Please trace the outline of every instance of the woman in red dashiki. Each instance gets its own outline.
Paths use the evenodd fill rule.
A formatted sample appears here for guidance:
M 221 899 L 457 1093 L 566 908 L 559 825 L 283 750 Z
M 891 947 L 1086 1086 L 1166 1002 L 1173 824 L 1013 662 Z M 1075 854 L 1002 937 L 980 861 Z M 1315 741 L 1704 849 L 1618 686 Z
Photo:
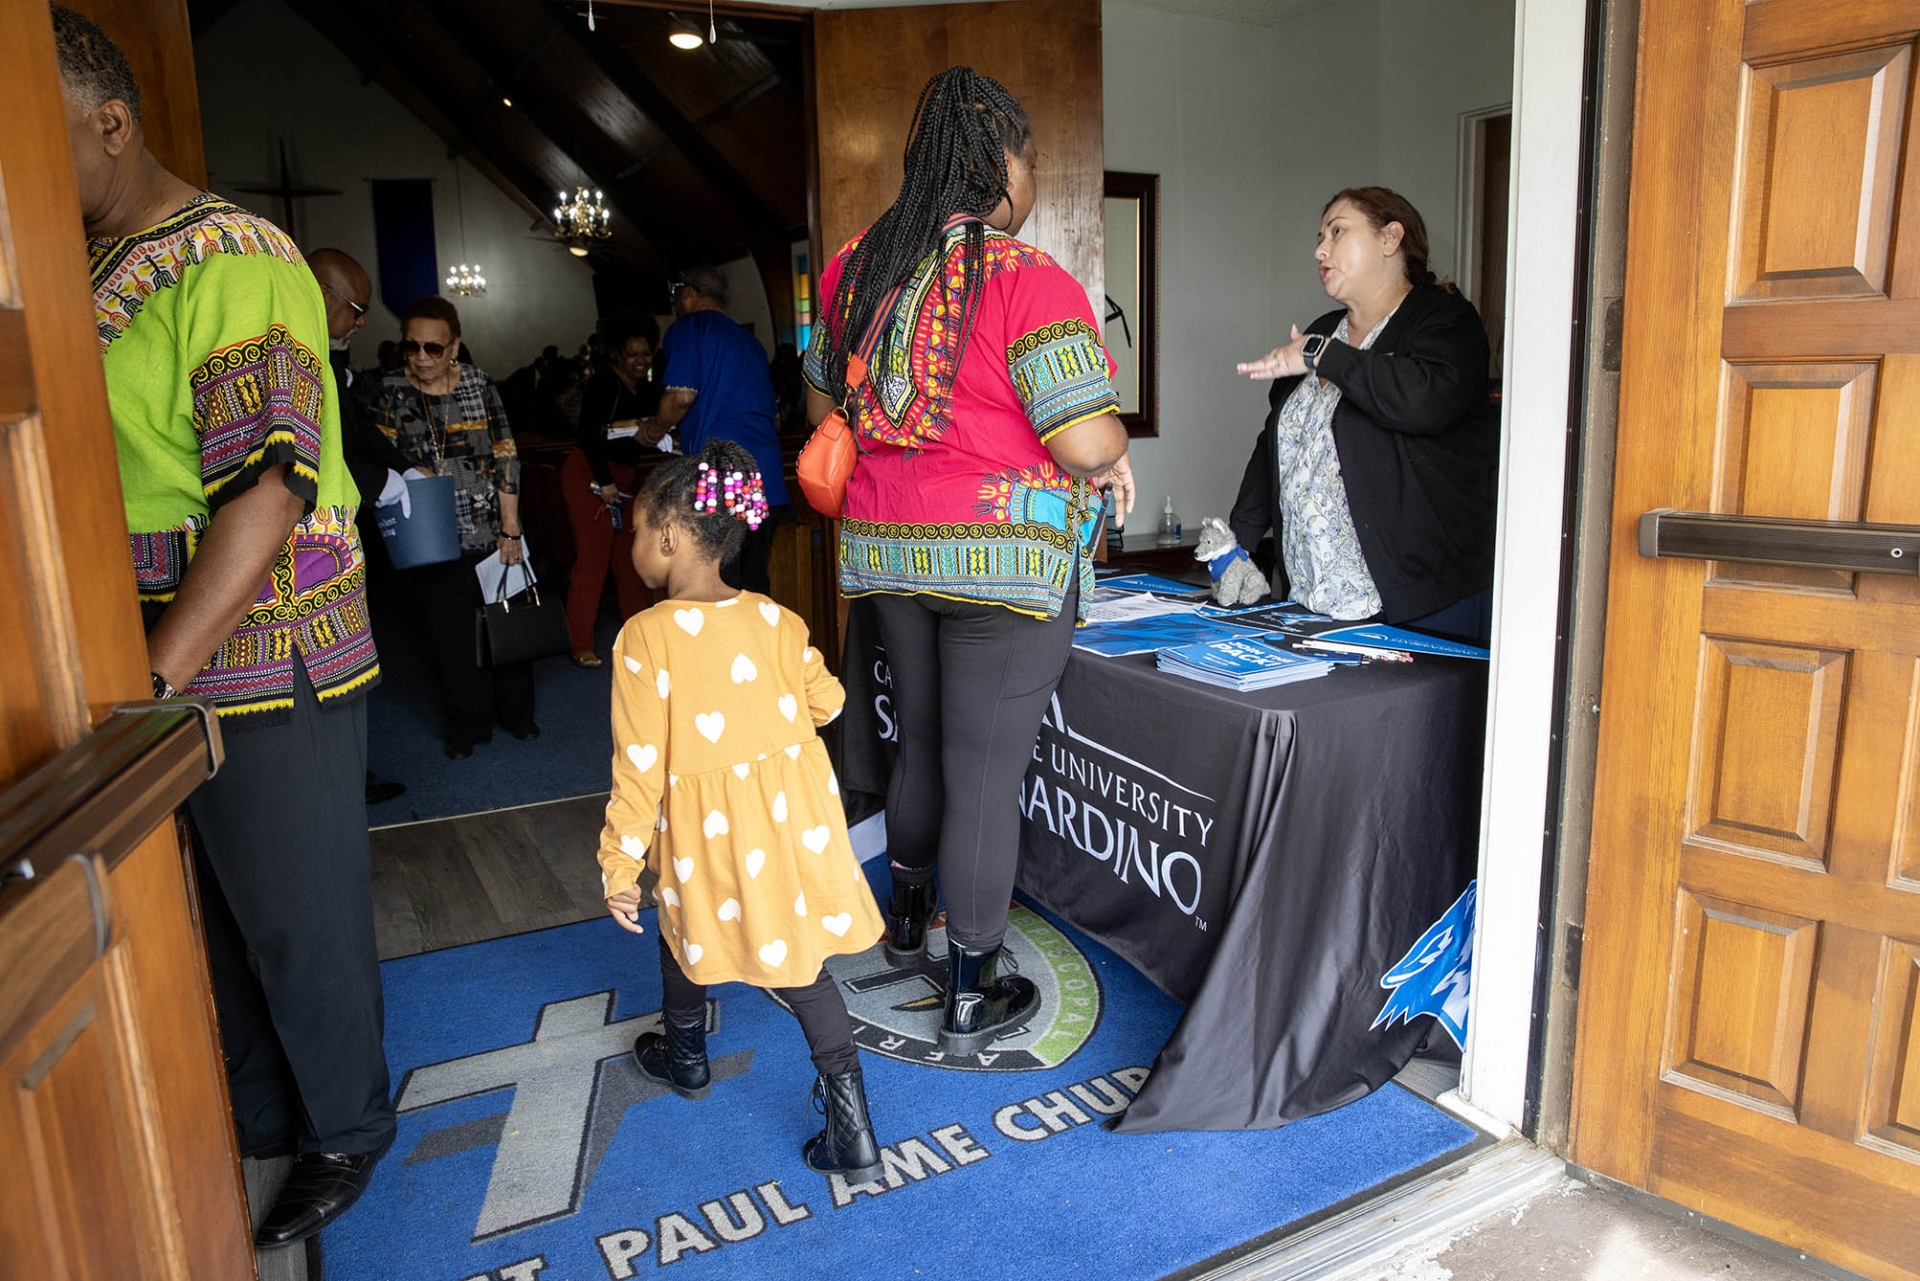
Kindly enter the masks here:
M 874 597 L 901 732 L 886 817 L 893 880 L 887 950 L 897 962 L 921 952 L 936 904 L 936 871 L 947 909 L 949 979 L 940 1039 L 948 1054 L 973 1055 L 1020 1029 L 1038 1001 L 1032 982 L 997 971 L 1019 851 L 1019 789 L 1043 713 L 1068 661 L 1073 627 L 1093 578 L 1089 555 L 1109 485 L 1120 516 L 1131 506 L 1133 485 L 1107 359 L 1083 288 L 1046 254 L 1016 238 L 1035 202 L 1034 155 L 1027 116 L 1002 85 L 958 66 L 928 82 L 910 128 L 900 196 L 822 275 L 820 296 L 829 302 L 805 361 L 812 421 L 847 403 L 863 453 L 849 483 L 838 549 L 843 594 Z M 858 388 L 848 388 L 848 357 L 863 352 L 870 373 Z

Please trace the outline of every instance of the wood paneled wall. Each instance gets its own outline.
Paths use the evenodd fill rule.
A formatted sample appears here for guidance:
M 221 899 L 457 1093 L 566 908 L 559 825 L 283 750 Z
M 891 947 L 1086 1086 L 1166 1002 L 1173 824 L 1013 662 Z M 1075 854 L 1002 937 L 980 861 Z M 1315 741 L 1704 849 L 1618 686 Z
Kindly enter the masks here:
M 953 65 L 968 65 L 1000 81 L 1026 107 L 1038 150 L 1039 201 L 1021 237 L 1052 254 L 1087 290 L 1092 304 L 1104 299 L 1102 200 L 1104 167 L 1100 0 L 1019 0 L 1010 2 L 820 11 L 814 19 L 819 209 L 816 254 L 822 263 L 882 212 L 898 193 L 907 132 L 921 88 L 932 75 Z
M 189 183 L 205 186 L 207 175 L 187 0 L 63 0 L 70 7 L 100 25 L 123 49 L 142 92 L 142 125 L 149 148 L 167 169 Z

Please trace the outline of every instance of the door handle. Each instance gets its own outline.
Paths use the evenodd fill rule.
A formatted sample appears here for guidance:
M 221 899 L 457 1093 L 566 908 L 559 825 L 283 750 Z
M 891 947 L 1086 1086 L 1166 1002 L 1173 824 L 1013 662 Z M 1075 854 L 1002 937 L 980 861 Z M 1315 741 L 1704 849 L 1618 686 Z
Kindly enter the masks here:
M 1686 558 L 1829 570 L 1920 576 L 1920 526 L 1730 515 L 1658 509 L 1642 514 L 1638 532 L 1639 553 L 1645 557 Z

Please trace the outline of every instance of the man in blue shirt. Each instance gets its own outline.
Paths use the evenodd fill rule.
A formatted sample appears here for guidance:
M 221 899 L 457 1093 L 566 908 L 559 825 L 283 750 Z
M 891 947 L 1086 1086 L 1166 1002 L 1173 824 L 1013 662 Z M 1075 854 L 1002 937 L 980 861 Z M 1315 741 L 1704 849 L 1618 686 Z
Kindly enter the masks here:
M 722 568 L 729 585 L 764 593 L 770 590 L 767 569 L 775 524 L 787 514 L 788 497 L 783 479 L 776 406 L 767 353 L 754 335 L 727 316 L 728 288 L 726 277 L 715 268 L 702 266 L 687 271 L 673 288 L 672 306 L 677 319 L 663 338 L 664 392 L 656 420 L 661 428 L 679 430 L 681 452 L 697 455 L 713 437 L 735 440 L 749 450 L 758 462 L 770 518 L 750 532 L 735 565 Z

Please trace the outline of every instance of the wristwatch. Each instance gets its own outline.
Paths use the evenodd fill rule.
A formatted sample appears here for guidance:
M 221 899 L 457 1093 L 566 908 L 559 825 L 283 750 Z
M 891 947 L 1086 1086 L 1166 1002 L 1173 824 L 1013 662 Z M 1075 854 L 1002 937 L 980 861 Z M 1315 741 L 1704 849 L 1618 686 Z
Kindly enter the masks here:
M 172 687 L 165 677 L 156 672 L 151 672 L 153 698 L 158 699 L 165 699 L 179 696 L 179 691 Z
M 1317 363 L 1329 340 L 1325 334 L 1310 334 L 1305 339 L 1302 346 L 1302 358 L 1309 371 L 1317 374 Z

